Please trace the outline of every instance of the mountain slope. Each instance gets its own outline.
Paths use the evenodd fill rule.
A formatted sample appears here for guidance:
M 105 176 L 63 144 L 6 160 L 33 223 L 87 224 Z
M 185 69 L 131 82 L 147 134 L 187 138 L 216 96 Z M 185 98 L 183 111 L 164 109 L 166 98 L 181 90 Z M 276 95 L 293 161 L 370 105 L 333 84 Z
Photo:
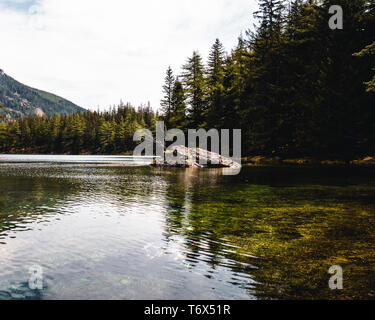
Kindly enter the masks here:
M 0 103 L 4 108 L 0 108 L 0 112 L 9 119 L 17 119 L 28 115 L 51 116 L 55 114 L 69 114 L 77 112 L 83 112 L 86 110 L 69 101 L 50 93 L 35 89 L 27 86 L 15 80 L 7 75 L 0 69 Z

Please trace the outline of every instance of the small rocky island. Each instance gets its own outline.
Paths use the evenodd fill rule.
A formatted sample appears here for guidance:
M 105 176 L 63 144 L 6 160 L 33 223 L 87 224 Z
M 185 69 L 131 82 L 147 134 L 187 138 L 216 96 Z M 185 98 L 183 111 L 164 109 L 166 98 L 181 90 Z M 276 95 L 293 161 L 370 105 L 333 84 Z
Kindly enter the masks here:
M 156 158 L 153 163 L 153 166 L 160 167 L 169 167 L 202 168 L 224 168 L 239 169 L 241 168 L 241 164 L 228 157 L 225 157 L 217 153 L 208 151 L 204 149 L 198 148 L 192 148 L 186 147 L 182 145 L 178 145 L 173 147 L 165 152 L 166 156 L 172 153 L 175 159 L 174 164 L 168 163 L 167 159 Z

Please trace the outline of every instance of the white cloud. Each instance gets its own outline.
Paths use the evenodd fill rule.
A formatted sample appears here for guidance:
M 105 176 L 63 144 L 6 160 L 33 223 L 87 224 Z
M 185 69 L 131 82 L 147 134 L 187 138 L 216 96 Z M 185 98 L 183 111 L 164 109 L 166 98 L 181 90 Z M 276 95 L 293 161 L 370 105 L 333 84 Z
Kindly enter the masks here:
M 104 1 L 82 0 L 17 0 L 13 3 L 24 4 L 23 10 L 16 10 L 9 5 L 10 0 L 0 0 L 0 67 L 7 73 L 25 84 L 58 94 L 86 108 L 107 107 L 111 104 L 116 104 L 122 99 L 136 105 L 150 101 L 154 108 L 158 107 L 161 96 L 161 87 L 166 69 L 170 64 L 178 74 L 182 65 L 193 50 L 199 50 L 205 58 L 215 38 L 219 37 L 229 51 L 236 43 L 238 35 L 252 25 L 252 12 L 256 7 L 256 0 L 187 0 L 183 1 L 169 0 L 158 1 L 146 0 L 129 1 L 125 0 L 108 0 Z

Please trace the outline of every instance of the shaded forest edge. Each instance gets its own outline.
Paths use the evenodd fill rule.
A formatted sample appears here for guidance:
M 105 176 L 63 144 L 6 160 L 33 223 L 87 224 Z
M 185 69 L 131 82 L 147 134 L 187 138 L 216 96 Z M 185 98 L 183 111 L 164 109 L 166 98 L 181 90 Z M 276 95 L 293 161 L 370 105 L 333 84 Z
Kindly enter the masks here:
M 169 129 L 206 128 L 242 129 L 242 152 L 245 162 L 253 164 L 311 164 L 315 163 L 332 164 L 350 163 L 357 164 L 373 164 L 375 152 L 375 79 L 374 75 L 375 57 L 375 1 L 361 0 L 307 1 L 259 0 L 259 11 L 254 14 L 259 23 L 257 29 L 239 37 L 237 46 L 228 54 L 218 38 L 214 43 L 206 64 L 196 50 L 183 66 L 181 74 L 175 76 L 171 67 L 167 70 L 160 113 L 156 113 L 149 107 L 136 108 L 123 103 L 107 112 L 88 112 L 69 115 L 56 115 L 52 117 L 28 117 L 20 120 L 0 122 L 0 153 L 93 154 L 131 154 L 134 148 L 133 133 L 140 128 L 147 128 L 154 131 L 157 120 L 164 120 Z M 331 5 L 341 5 L 344 13 L 344 30 L 331 30 L 327 24 L 330 18 L 329 9 Z

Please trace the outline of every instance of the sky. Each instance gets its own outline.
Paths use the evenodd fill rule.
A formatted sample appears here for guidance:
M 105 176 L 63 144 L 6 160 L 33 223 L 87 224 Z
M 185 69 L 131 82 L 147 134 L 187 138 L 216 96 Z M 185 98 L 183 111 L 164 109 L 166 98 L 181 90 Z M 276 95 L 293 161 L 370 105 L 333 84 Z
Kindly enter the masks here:
M 138 106 L 149 101 L 155 110 L 159 107 L 162 96 L 162 87 L 166 69 L 171 66 L 175 74 L 179 74 L 182 66 L 194 50 L 198 50 L 206 60 L 209 50 L 217 37 L 222 41 L 228 52 L 236 45 L 238 36 L 253 26 L 252 13 L 257 9 L 257 0 L 104 0 L 0 0 L 0 69 L 17 80 L 27 85 L 59 95 L 85 108 L 103 110 L 122 101 Z

